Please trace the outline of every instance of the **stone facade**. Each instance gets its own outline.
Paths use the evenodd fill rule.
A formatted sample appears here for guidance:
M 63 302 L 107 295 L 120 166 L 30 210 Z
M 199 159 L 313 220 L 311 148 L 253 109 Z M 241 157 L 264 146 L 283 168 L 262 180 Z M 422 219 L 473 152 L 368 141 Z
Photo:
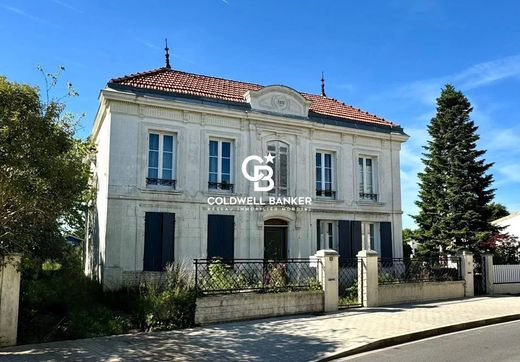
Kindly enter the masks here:
M 375 126 L 359 127 L 354 123 L 319 123 L 305 117 L 309 104 L 300 94 L 287 87 L 275 86 L 249 92 L 245 97 L 254 108 L 248 111 L 234 109 L 230 107 L 185 99 L 149 95 L 107 87 L 100 93 L 100 105 L 91 134 L 97 145 L 97 155 L 93 165 L 98 197 L 90 208 L 85 272 L 108 285 L 122 285 L 124 272 L 143 271 L 145 228 L 145 213 L 150 212 L 175 213 L 174 258 L 179 261 L 207 257 L 208 214 L 234 215 L 234 258 L 264 258 L 264 221 L 274 218 L 287 221 L 287 257 L 292 258 L 307 258 L 318 250 L 317 220 L 353 220 L 376 223 L 383 222 L 391 223 L 392 257 L 402 257 L 401 225 L 400 168 L 399 154 L 401 145 L 408 137 L 401 131 L 393 131 Z M 288 145 L 288 196 L 313 196 L 310 211 L 270 210 L 259 212 L 235 210 L 209 211 L 207 201 L 209 196 L 230 196 L 229 192 L 208 189 L 208 142 L 212 139 L 226 139 L 232 143 L 232 177 L 235 196 L 255 196 L 252 183 L 245 179 L 240 172 L 240 164 L 248 155 L 267 155 L 266 142 L 280 140 Z M 149 187 L 146 182 L 148 166 L 148 137 L 151 132 L 175 134 L 175 159 L 176 189 L 161 189 Z M 315 155 L 318 150 L 333 154 L 335 198 L 316 197 Z M 358 191 L 358 158 L 368 156 L 374 161 L 374 187 L 378 200 L 362 200 Z

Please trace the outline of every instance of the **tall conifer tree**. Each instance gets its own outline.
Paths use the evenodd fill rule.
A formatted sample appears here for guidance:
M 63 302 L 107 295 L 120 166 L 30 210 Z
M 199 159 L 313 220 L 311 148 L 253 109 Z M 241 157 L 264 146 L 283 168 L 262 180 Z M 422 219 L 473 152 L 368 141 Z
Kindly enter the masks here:
M 470 118 L 472 108 L 470 103 L 463 93 L 448 84 L 443 89 L 437 101 L 437 113 L 428 126 L 428 131 L 431 137 L 423 153 L 424 171 L 419 174 L 420 186 L 419 199 L 416 203 L 420 210 L 414 218 L 418 226 L 416 237 L 422 243 L 429 254 L 435 254 L 441 252 L 455 252 L 462 248 L 468 248 L 477 254 L 480 250 L 480 243 L 489 238 L 496 228 L 489 222 L 492 210 L 490 204 L 494 197 L 494 191 L 491 187 L 494 178 L 487 172 L 492 165 L 484 160 L 485 151 L 476 149 L 479 137 L 477 133 L 478 128 Z

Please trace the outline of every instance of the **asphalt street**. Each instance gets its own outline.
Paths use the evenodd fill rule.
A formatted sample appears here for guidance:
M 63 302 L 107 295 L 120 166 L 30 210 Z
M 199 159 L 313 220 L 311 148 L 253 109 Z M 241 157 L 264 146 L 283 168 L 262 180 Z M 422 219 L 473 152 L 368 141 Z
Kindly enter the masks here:
M 520 321 L 511 322 L 473 329 L 413 342 L 345 358 L 339 361 L 372 362 L 415 362 L 419 361 L 423 362 L 454 361 L 459 362 L 498 361 L 520 361 Z

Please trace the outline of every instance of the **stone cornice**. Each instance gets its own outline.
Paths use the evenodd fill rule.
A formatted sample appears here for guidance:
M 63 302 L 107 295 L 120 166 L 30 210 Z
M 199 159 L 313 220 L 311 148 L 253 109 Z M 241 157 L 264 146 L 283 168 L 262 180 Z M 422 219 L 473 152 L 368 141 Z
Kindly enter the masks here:
M 384 140 L 389 140 L 402 143 L 410 137 L 398 132 L 391 132 L 387 133 L 318 123 L 303 119 L 286 117 L 278 115 L 216 107 L 206 105 L 180 101 L 173 99 L 163 99 L 151 96 L 140 96 L 133 93 L 105 88 L 100 95 L 100 104 L 91 135 L 96 136 L 106 113 L 108 107 L 114 113 L 123 113 L 189 122 L 203 122 L 207 125 L 218 118 L 227 118 L 234 122 L 215 122 L 219 125 L 234 128 L 240 128 L 241 120 L 257 121 L 279 127 L 294 127 L 298 129 L 307 129 L 311 131 L 326 131 L 346 135 L 360 136 Z

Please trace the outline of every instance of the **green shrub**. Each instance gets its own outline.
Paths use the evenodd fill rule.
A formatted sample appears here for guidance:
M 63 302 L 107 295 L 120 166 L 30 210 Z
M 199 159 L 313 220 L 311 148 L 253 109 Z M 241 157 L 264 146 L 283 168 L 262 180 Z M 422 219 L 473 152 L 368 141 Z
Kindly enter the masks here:
M 167 289 L 151 297 L 147 296 L 144 303 L 140 304 L 146 308 L 143 314 L 145 317 L 145 329 L 150 330 L 167 330 L 192 327 L 194 324 L 195 308 L 196 294 L 194 289 L 186 290 L 175 290 Z
M 232 276 L 226 264 L 224 264 L 221 260 L 217 259 L 209 263 L 208 269 L 210 278 L 209 283 L 211 289 L 230 289 L 233 287 L 233 283 Z
M 358 303 L 358 283 L 356 278 L 349 287 L 345 288 L 341 294 L 340 295 L 340 304 L 354 304 Z
M 269 272 L 268 287 L 276 289 L 283 289 L 287 287 L 288 281 L 286 269 L 286 265 L 280 264 L 269 268 Z
M 180 265 L 169 265 L 166 269 L 166 281 L 165 285 L 159 285 L 151 283 L 141 285 L 133 314 L 136 316 L 139 327 L 144 330 L 168 330 L 173 329 L 186 328 L 194 326 L 196 302 L 196 290 L 191 275 L 181 263 Z M 225 275 L 222 270 L 220 265 L 217 263 L 213 269 L 212 277 L 219 278 Z
M 100 305 L 96 305 L 88 309 L 81 309 L 72 311 L 68 313 L 66 322 L 62 328 L 69 339 L 70 338 L 88 338 L 109 335 L 121 334 L 127 332 L 130 328 L 130 321 L 128 317 L 120 316 L 115 316 L 111 310 L 104 306 Z
M 184 265 L 172 264 L 166 270 L 166 282 L 160 285 L 152 283 L 142 284 L 135 287 L 128 287 L 117 290 L 103 291 L 101 285 L 85 276 L 75 268 L 64 267 L 58 270 L 41 270 L 23 279 L 19 327 L 19 343 L 34 343 L 65 339 L 84 338 L 125 333 L 133 329 L 148 330 L 165 330 L 190 327 L 194 325 L 196 294 L 191 274 Z
M 309 278 L 307 284 L 308 282 L 308 290 L 313 291 L 323 290 L 321 284 L 317 279 L 313 278 Z

